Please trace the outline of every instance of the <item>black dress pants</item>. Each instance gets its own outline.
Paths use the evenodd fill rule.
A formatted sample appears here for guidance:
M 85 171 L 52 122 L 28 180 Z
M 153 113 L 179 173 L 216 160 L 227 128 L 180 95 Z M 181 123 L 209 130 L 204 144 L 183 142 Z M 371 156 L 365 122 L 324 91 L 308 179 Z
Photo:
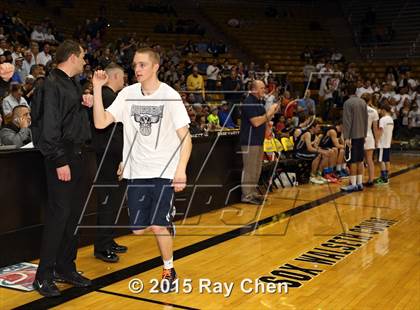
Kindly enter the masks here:
M 98 207 L 97 212 L 97 229 L 94 247 L 94 251 L 104 251 L 109 249 L 114 243 L 115 230 L 113 227 L 116 223 L 117 218 L 119 211 L 122 206 L 126 188 L 125 181 L 118 181 L 117 172 L 118 167 L 121 160 L 121 154 L 119 153 L 108 152 L 105 156 L 104 160 L 101 166 L 100 165 L 103 154 L 97 153 L 97 165 L 99 173 L 95 188 L 97 196 L 97 201 Z
M 76 229 L 83 211 L 89 189 L 86 161 L 82 152 L 72 154 L 69 164 L 71 172 L 71 181 L 67 182 L 60 181 L 57 176 L 56 168 L 53 162 L 46 159 L 45 163 L 48 192 L 48 202 L 44 214 L 44 229 L 40 257 L 40 261 L 36 276 L 37 280 L 52 279 L 54 269 L 61 274 L 66 274 L 76 270 L 75 259 L 76 259 L 78 244 L 78 238 Z

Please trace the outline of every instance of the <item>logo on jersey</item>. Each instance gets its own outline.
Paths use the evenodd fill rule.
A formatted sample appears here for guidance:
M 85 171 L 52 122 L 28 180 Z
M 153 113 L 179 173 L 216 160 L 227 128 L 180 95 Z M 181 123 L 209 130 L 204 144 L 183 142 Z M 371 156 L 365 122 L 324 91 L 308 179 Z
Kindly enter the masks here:
M 143 136 L 147 136 L 151 135 L 152 131 L 152 124 L 159 123 L 163 115 L 163 111 L 164 105 L 158 106 L 149 106 L 133 105 L 131 108 L 130 116 L 134 118 L 135 122 L 139 123 L 139 131 Z

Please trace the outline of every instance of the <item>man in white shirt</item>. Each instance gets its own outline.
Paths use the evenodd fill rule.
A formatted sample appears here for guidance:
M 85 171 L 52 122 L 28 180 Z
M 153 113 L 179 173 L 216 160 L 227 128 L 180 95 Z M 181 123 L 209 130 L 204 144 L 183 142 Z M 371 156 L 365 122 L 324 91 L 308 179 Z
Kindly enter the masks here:
M 37 25 L 36 27 L 35 25 L 33 32 L 31 34 L 31 41 L 39 42 L 43 42 L 44 40 L 44 36 L 41 30 L 41 27 Z
M 361 98 L 361 97 L 364 93 L 368 93 L 369 91 L 365 87 L 364 81 L 360 80 L 357 81 L 357 86 L 356 93 L 357 97 Z
M 24 53 L 24 59 L 22 64 L 22 68 L 26 75 L 26 76 L 30 74 L 31 68 L 32 66 L 36 64 L 32 53 L 30 50 L 26 50 Z
M 43 48 L 43 51 L 38 54 L 36 58 L 36 60 L 37 64 L 41 64 L 45 66 L 50 61 L 52 61 L 52 57 L 50 53 L 50 48 L 49 44 L 45 44 Z
M 45 42 L 48 42 L 50 44 L 55 44 L 57 42 L 54 35 L 52 33 L 52 29 L 50 28 L 48 28 L 46 33 L 44 33 L 44 38 Z
M 173 205 L 174 192 L 182 191 L 186 186 L 187 179 L 186 170 L 192 147 L 188 126 L 190 119 L 179 94 L 168 85 L 158 80 L 157 76 L 160 60 L 159 54 L 149 48 L 143 48 L 136 51 L 133 61 L 133 66 L 138 83 L 134 84 L 123 89 L 109 108 L 104 110 L 102 99 L 102 87 L 108 80 L 107 74 L 103 71 L 96 71 L 93 78 L 94 92 L 94 103 L 93 110 L 95 127 L 100 129 L 108 126 L 114 122 L 122 122 L 124 126 L 123 164 L 120 166 L 123 178 L 128 179 L 128 203 L 130 214 L 130 225 L 134 234 L 140 235 L 149 229 L 155 234 L 164 265 L 162 279 L 167 281 L 162 282 L 162 291 L 167 292 L 175 289 L 176 272 L 173 266 L 173 242 L 174 228 L 172 221 L 175 211 Z
M 8 116 L 12 114 L 13 108 L 19 105 L 23 105 L 29 107 L 28 103 L 27 102 L 22 96 L 22 89 L 21 85 L 17 84 L 13 84 L 11 87 L 10 95 L 9 95 L 3 99 L 2 107 L 4 116 Z
M 378 142 L 379 156 L 378 160 L 381 164 L 381 177 L 375 180 L 375 184 L 379 185 L 388 184 L 389 182 L 389 177 L 388 173 L 390 169 L 390 154 L 392 138 L 394 126 L 394 122 L 391 116 L 392 110 L 391 106 L 388 104 L 383 104 L 380 108 L 381 117 L 379 121 L 379 126 L 378 133 L 379 137 Z
M 218 75 L 220 71 L 220 70 L 217 65 L 218 63 L 217 58 L 214 58 L 212 64 L 210 64 L 207 68 L 206 72 L 207 76 L 207 86 L 206 86 L 208 90 L 212 91 L 216 90 L 216 87 Z

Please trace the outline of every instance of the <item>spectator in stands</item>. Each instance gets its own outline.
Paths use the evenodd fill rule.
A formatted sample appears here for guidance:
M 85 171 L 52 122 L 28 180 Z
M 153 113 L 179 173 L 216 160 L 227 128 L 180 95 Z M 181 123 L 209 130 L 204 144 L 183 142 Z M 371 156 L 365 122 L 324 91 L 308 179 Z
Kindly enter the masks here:
M 247 76 L 251 75 L 251 74 L 255 76 L 256 66 L 255 67 L 255 62 L 250 62 L 246 69 L 245 70 L 245 75 Z
M 409 63 L 408 62 L 408 58 L 404 58 L 402 62 L 398 67 L 398 73 L 400 74 L 404 74 L 408 71 L 411 71 L 411 67 Z M 397 79 L 397 77 L 394 78 Z
M 45 72 L 42 66 L 40 65 L 34 65 L 31 67 L 30 74 L 30 75 L 34 76 L 37 80 L 38 78 L 39 77 L 45 77 Z
M 400 138 L 402 138 L 403 139 L 408 137 L 409 133 L 408 129 L 409 123 L 410 103 L 406 100 L 403 105 L 403 106 L 399 112 L 399 123 L 401 124 L 400 131 Z
M 34 25 L 34 29 L 31 34 L 31 41 L 38 42 L 38 43 L 42 43 L 45 39 L 44 35 L 42 31 L 42 29 L 40 25 L 36 25 L 35 27 Z
M 250 90 L 253 81 L 256 80 L 254 72 L 250 72 L 246 77 L 245 74 L 242 80 L 243 89 L 246 90 Z
M 216 89 L 217 81 L 220 70 L 218 66 L 218 62 L 217 58 L 213 58 L 212 64 L 210 64 L 207 68 L 206 72 L 207 76 L 207 86 L 206 86 L 209 91 L 215 91 Z
M 265 63 L 264 68 L 264 80 L 265 84 L 268 84 L 268 79 L 273 73 L 269 64 L 267 63 Z
M 183 75 L 187 77 L 191 74 L 192 74 L 193 69 L 194 65 L 194 62 L 190 59 L 188 59 L 185 61 Z
M 167 82 L 171 85 L 173 85 L 178 82 L 179 79 L 178 72 L 177 72 L 175 64 L 171 64 L 170 67 L 170 69 L 166 72 L 170 72 L 168 73 L 164 73 L 166 74 Z
M 241 88 L 241 81 L 236 70 L 230 70 L 230 75 L 225 77 L 222 82 L 222 89 L 223 91 L 234 92 L 239 92 Z M 225 94 L 225 98 L 230 104 L 233 103 L 239 103 L 241 95 L 242 94 L 237 94 L 227 93 Z
M 7 62 L 13 64 L 12 52 L 8 50 L 4 52 L 3 55 L 5 58 L 4 62 Z
M 22 94 L 23 98 L 27 101 L 30 106 L 32 98 L 34 92 L 35 78 L 31 75 L 27 75 L 29 76 L 26 76 L 24 84 L 22 86 Z
M 420 107 L 417 101 L 412 106 L 411 110 L 408 115 L 409 123 L 408 127 L 412 130 L 415 135 L 419 135 L 420 133 Z
M 30 109 L 25 105 L 19 105 L 14 107 L 11 115 L 12 119 L 10 123 L 4 126 L 0 131 L 0 140 L 1 144 L 6 145 L 14 145 L 19 148 L 31 142 L 31 133 L 29 127 L 31 123 Z
M 104 68 L 112 62 L 112 58 L 110 50 L 110 48 L 105 48 L 102 53 L 100 57 L 98 59 L 98 65 L 102 68 Z
M 312 89 L 313 87 L 312 83 L 313 79 L 313 77 L 316 77 L 316 75 L 311 77 L 311 73 L 315 73 L 316 71 L 316 69 L 314 65 L 313 66 L 313 62 L 312 58 L 309 58 L 303 69 L 304 77 L 304 88 Z
M 265 102 L 265 107 L 267 111 L 271 105 L 278 101 L 278 91 L 277 87 L 275 87 L 270 90 L 268 86 L 266 88 L 266 93 L 264 98 Z
M 272 105 L 268 111 L 265 110 L 263 100 L 265 92 L 265 87 L 264 82 L 260 80 L 253 81 L 251 89 L 251 94 L 246 98 L 242 107 L 240 138 L 240 142 L 242 150 L 243 162 L 242 187 L 242 194 L 241 201 L 247 203 L 259 205 L 265 201 L 258 195 L 256 189 L 260 176 L 262 165 L 264 134 L 265 136 L 266 123 L 272 119 L 280 107 L 277 103 Z
M 58 42 L 57 41 L 53 33 L 52 34 L 52 29 L 50 26 L 47 30 L 47 31 L 44 35 L 44 40 L 49 44 L 53 45 L 57 45 Z
M 282 132 L 286 127 L 286 117 L 285 119 L 284 115 L 280 115 L 279 120 L 275 125 L 275 132 L 279 137 L 282 133 Z
M 232 67 L 229 63 L 227 59 L 226 59 L 221 67 L 221 73 L 220 71 L 222 87 L 223 87 L 224 82 L 226 78 L 230 77 L 231 73 Z
M 30 74 L 30 70 L 33 65 L 35 65 L 35 60 L 30 50 L 26 50 L 24 53 L 24 59 L 22 64 L 22 68 L 24 71 L 26 76 Z
M 393 75 L 393 79 L 394 81 L 398 79 L 399 74 L 397 70 L 396 70 L 394 66 L 388 66 L 387 68 L 386 66 L 385 73 L 385 74 L 387 78 L 389 74 L 392 74 Z
M 13 76 L 12 79 L 13 81 L 17 81 L 20 84 L 22 84 L 26 77 L 26 73 L 24 69 L 23 68 L 23 57 L 18 57 L 20 58 L 16 58 L 15 63 L 15 72 L 14 76 L 16 76 L 16 80 Z
M 314 115 L 316 114 L 315 102 L 311 97 L 311 92 L 308 88 L 308 90 L 306 90 L 303 98 L 298 100 L 297 103 L 297 112 L 303 112 L 305 116 Z
M 325 95 L 325 91 L 327 83 L 327 80 L 331 77 L 333 73 L 332 64 L 329 62 L 327 62 L 324 67 L 319 70 L 319 76 L 321 80 L 320 84 L 319 95 L 319 96 L 323 98 Z
M 416 91 L 418 84 L 418 82 L 414 79 L 412 77 L 411 71 L 407 71 L 406 73 L 407 85 L 409 89 L 409 94 L 411 95 Z
M 301 54 L 300 58 L 303 60 L 308 62 L 308 61 L 313 59 L 312 51 L 311 50 L 309 46 L 307 44 Z
M 365 88 L 365 82 L 361 79 L 360 78 L 357 82 L 356 96 L 360 98 L 364 93 L 368 93 L 368 89 Z
M 36 58 L 39 52 L 39 44 L 37 42 L 33 41 L 32 41 L 30 45 L 30 49 L 32 54 L 32 56 L 36 63 Z
M 9 49 L 6 39 L 1 39 L 0 42 L 0 55 L 4 54 L 4 52 L 9 50 Z
M 19 43 L 15 43 L 15 45 L 13 49 L 12 54 L 13 63 L 15 62 L 17 58 L 22 58 L 23 56 L 21 52 L 22 52 L 22 48 L 20 44 Z
M 229 107 L 228 102 L 224 100 L 218 113 L 219 118 L 220 122 L 220 125 L 225 128 L 231 129 L 236 127 L 235 124 L 232 119 Z
M 197 120 L 197 115 L 194 110 L 190 110 L 192 111 L 188 111 L 188 113 L 190 117 L 190 123 L 189 130 L 192 135 L 197 134 L 203 133 L 202 132 L 202 128 L 201 128 L 199 123 Z
M 3 111 L 3 115 L 6 117 L 10 116 L 12 112 L 14 107 L 21 105 L 23 105 L 29 107 L 28 103 L 26 101 L 22 96 L 22 86 L 18 84 L 13 84 L 11 87 L 10 95 L 9 95 L 3 99 L 2 107 Z
M 329 114 L 334 104 L 333 93 L 335 90 L 333 83 L 333 79 L 329 77 L 324 88 L 324 92 L 323 111 L 322 116 L 324 120 L 330 119 L 329 118 Z
M 326 63 L 325 64 L 325 60 L 324 58 L 320 58 L 317 63 L 316 66 L 316 70 L 319 72 L 323 67 L 324 69 L 324 67 Z
M 205 113 L 203 113 L 201 114 L 197 113 L 197 117 L 196 119 L 201 132 L 202 132 L 206 133 L 208 130 L 207 117 Z
M 339 63 L 344 61 L 343 55 L 336 49 L 335 49 L 331 57 L 331 61 L 334 63 Z
M 204 93 L 205 89 L 204 84 L 204 80 L 202 76 L 198 73 L 198 69 L 195 65 L 192 72 L 187 78 L 187 90 L 190 91 L 194 92 L 195 100 L 194 98 L 194 103 L 198 102 L 199 103 L 203 103 L 204 101 Z
M 38 54 L 36 58 L 36 63 L 39 64 L 43 65 L 45 66 L 48 62 L 52 61 L 52 57 L 50 53 L 50 45 L 48 44 L 44 44 L 43 51 Z
M 211 109 L 211 114 L 208 115 L 207 120 L 210 127 L 210 130 L 215 130 L 220 129 L 220 120 L 218 116 L 218 111 L 217 107 L 215 107 Z

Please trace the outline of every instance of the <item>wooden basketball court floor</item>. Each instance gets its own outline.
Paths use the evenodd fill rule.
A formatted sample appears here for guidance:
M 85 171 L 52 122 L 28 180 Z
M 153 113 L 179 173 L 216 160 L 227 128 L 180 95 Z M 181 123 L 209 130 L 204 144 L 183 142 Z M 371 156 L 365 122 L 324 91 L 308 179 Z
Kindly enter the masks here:
M 389 185 L 371 188 L 348 194 L 340 193 L 338 185 L 307 185 L 277 190 L 269 195 L 265 207 L 238 204 L 178 223 L 175 244 L 175 266 L 180 279 L 179 292 L 167 294 L 153 293 L 151 281 L 161 277 L 161 262 L 154 237 L 129 235 L 118 238 L 117 242 L 129 246 L 129 252 L 120 255 L 120 262 L 109 265 L 94 258 L 92 245 L 78 250 L 77 268 L 94 281 L 93 287 L 81 290 L 61 283 L 62 297 L 48 299 L 42 298 L 35 292 L 26 293 L 0 288 L 0 309 L 16 308 L 37 309 L 55 308 L 60 309 L 218 309 L 226 308 L 251 309 L 420 309 L 420 156 L 393 155 L 392 176 Z M 265 287 L 255 287 L 258 279 L 274 282 L 280 280 L 289 284 L 287 293 L 284 286 Z M 135 279 L 143 281 L 144 291 L 135 294 L 129 290 L 129 281 Z M 132 282 L 134 289 L 139 287 L 136 282 Z

